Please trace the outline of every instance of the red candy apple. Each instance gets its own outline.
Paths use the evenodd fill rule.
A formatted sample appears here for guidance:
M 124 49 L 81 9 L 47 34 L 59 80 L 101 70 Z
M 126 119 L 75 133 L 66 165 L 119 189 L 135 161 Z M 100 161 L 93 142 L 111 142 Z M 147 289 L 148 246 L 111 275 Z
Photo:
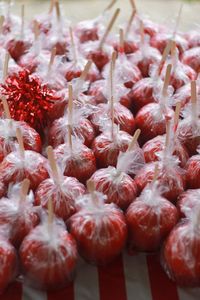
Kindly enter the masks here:
M 22 244 L 19 252 L 22 271 L 25 277 L 25 282 L 34 287 L 50 290 L 62 288 L 69 284 L 69 283 L 73 278 L 74 271 L 77 259 L 77 255 L 76 244 L 73 237 L 66 231 L 64 224 L 58 223 L 55 219 L 52 223 L 44 222 L 36 227 L 27 235 Z
M 94 193 L 84 196 L 90 199 L 83 199 L 87 204 L 81 208 L 78 212 L 71 217 L 69 221 L 69 226 L 71 234 L 74 236 L 77 242 L 80 255 L 87 261 L 94 264 L 107 264 L 119 255 L 125 245 L 127 236 L 127 231 L 125 219 L 123 214 L 121 210 L 117 208 L 114 204 L 105 204 L 104 201 L 105 196 L 103 194 L 96 192 L 92 192 Z
M 160 247 L 162 242 L 176 224 L 178 220 L 178 212 L 175 206 L 166 199 L 160 195 L 159 189 L 157 188 L 157 184 L 154 183 L 153 185 L 150 184 L 146 186 L 141 195 L 135 201 L 130 204 L 126 213 L 126 219 L 129 233 L 128 242 L 130 249 L 136 249 L 140 251 L 155 251 Z

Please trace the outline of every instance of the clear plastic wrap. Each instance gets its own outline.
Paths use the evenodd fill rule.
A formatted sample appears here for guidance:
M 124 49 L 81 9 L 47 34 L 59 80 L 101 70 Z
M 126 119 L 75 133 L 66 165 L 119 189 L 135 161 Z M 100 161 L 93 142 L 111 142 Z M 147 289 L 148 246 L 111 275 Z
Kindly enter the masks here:
M 116 166 L 117 162 L 117 159 L 120 152 L 125 152 L 127 149 L 132 139 L 132 136 L 125 132 L 120 130 L 119 131 L 117 127 L 114 127 L 114 140 L 110 128 L 106 130 L 101 134 L 95 138 L 92 145 L 92 149 L 96 158 L 97 164 L 100 168 L 111 166 Z
M 88 262 L 99 265 L 103 265 L 107 264 L 119 255 L 123 249 L 126 243 L 127 233 L 127 229 L 125 219 L 122 211 L 113 204 L 105 204 L 105 195 L 98 192 L 93 192 L 78 199 L 80 210 L 70 218 L 69 223 L 70 231 L 77 241 L 79 254 Z
M 0 122 L 0 163 L 4 158 L 5 156 L 11 152 L 16 150 L 17 149 L 16 128 L 20 128 L 22 133 L 24 144 L 25 149 L 28 150 L 32 150 L 37 152 L 41 152 L 41 140 L 39 134 L 31 127 L 25 122 L 21 121 L 16 121 L 9 119 L 1 119 Z
M 159 135 L 154 138 L 148 141 L 144 144 L 142 149 L 143 149 L 145 160 L 148 164 L 148 162 L 158 161 L 159 159 L 160 153 L 164 151 L 165 145 L 166 136 L 164 135 L 161 136 Z M 183 145 L 181 145 L 180 141 L 175 137 L 172 142 L 173 142 L 173 155 L 177 156 L 180 162 L 180 166 L 183 167 L 184 167 L 187 162 L 189 158 L 189 155 L 186 149 Z
M 54 153 L 58 164 L 63 165 L 64 167 L 64 175 L 77 178 L 80 182 L 85 183 L 91 176 L 96 170 L 96 160 L 93 151 L 84 145 L 79 141 L 75 140 L 73 143 L 72 151 L 70 148 L 68 144 L 63 144 L 54 149 Z
M 185 169 L 186 167 L 186 177 L 187 187 L 190 189 L 196 189 L 200 188 L 200 154 L 190 157 L 187 163 Z
M 186 216 L 190 210 L 194 210 L 199 206 L 200 200 L 200 189 L 189 189 L 187 190 L 181 194 L 180 195 L 178 198 L 177 207 L 182 217 L 186 217 Z
M 153 96 L 154 92 L 155 81 L 154 79 L 150 77 L 146 77 L 136 82 L 132 89 L 128 94 L 131 100 L 132 104 L 133 112 L 136 113 L 138 112 L 140 108 L 141 108 L 147 104 L 154 102 L 155 102 L 154 95 Z
M 119 125 L 121 130 L 126 132 L 130 134 L 133 134 L 135 127 L 135 120 L 133 115 L 129 109 L 117 102 L 115 103 L 114 104 L 114 120 L 115 124 Z M 99 130 L 104 124 L 110 120 L 111 111 L 110 104 L 111 103 L 107 103 L 105 104 L 99 104 L 97 108 L 97 112 L 92 115 L 90 119 L 96 130 Z
M 191 212 L 190 210 L 191 215 L 189 219 L 185 219 L 181 222 L 172 230 L 167 239 L 164 245 L 161 258 L 161 262 L 165 271 L 169 277 L 179 285 L 184 286 L 190 287 L 199 286 L 200 282 L 200 267 L 199 256 L 200 250 L 199 227 L 199 208 Z
M 19 251 L 20 261 L 25 283 L 36 288 L 51 290 L 62 288 L 68 285 L 73 280 L 77 257 L 77 252 L 75 240 L 66 230 L 64 223 L 54 218 L 51 222 L 48 222 L 46 217 L 42 223 L 36 227 L 27 235 L 23 241 Z
M 147 42 L 142 46 L 141 50 L 136 51 L 135 53 L 131 54 L 128 56 L 133 65 L 137 65 L 141 72 L 143 76 L 144 77 L 148 77 L 150 73 L 150 69 L 151 65 L 159 63 L 161 59 L 161 55 L 159 51 L 156 49 L 152 47 L 151 48 Z
M 0 294 L 4 294 L 3 293 L 10 283 L 12 283 L 15 279 L 17 275 L 18 269 L 17 254 L 15 248 L 6 240 L 4 236 L 0 235 L 0 252 L 1 260 L 0 279 Z
M 40 183 L 41 182 L 48 177 L 47 164 L 47 160 L 40 154 L 36 152 L 27 149 L 24 153 L 24 158 L 19 151 L 15 151 L 10 153 L 5 157 L 0 165 L 0 178 L 3 183 L 7 185 L 12 182 L 19 182 L 27 178 L 30 180 L 31 189 L 35 190 Z
M 192 69 L 189 65 L 183 64 L 181 61 L 180 62 L 178 57 L 176 57 L 175 61 L 172 57 L 172 66 L 173 65 L 171 74 L 170 83 L 174 88 L 176 90 L 184 86 L 191 81 L 196 79 L 196 73 L 193 68 Z M 162 72 L 162 77 L 164 80 L 164 78 L 166 71 L 166 65 L 165 65 Z M 174 64 L 173 62 L 174 61 Z
M 75 201 L 77 198 L 85 193 L 85 189 L 84 185 L 79 182 L 76 178 L 71 177 L 61 176 L 59 182 L 57 182 L 52 178 L 47 179 L 40 183 L 35 193 L 35 205 L 40 205 L 44 208 L 48 209 L 48 204 L 50 199 L 52 200 L 53 208 L 54 212 L 56 216 L 61 218 L 65 221 L 74 213 L 76 212 Z
M 91 123 L 87 118 L 87 117 L 91 112 L 92 110 L 87 108 L 86 106 L 81 107 L 83 108 L 78 108 L 78 107 L 73 109 L 72 123 L 69 125 L 71 125 L 72 135 L 81 140 L 86 144 L 84 145 L 90 146 L 93 141 L 95 137 L 95 132 L 94 128 Z M 68 113 L 67 115 L 54 121 L 49 129 L 48 136 L 48 138 L 49 144 L 55 147 L 67 141 L 68 137 L 68 132 L 69 118 Z
M 192 48 L 184 52 L 182 58 L 182 62 L 187 65 L 188 65 L 196 71 L 196 73 L 199 73 L 200 71 L 200 62 L 199 58 L 200 54 L 200 47 L 194 47 L 196 48 Z
M 154 182 L 153 184 L 148 184 L 144 189 L 139 197 L 135 201 L 130 204 L 126 213 L 126 219 L 129 232 L 128 245 L 130 251 L 136 250 L 143 251 L 155 251 L 159 249 L 163 241 L 172 229 L 176 224 L 178 220 L 178 212 L 175 206 L 166 199 L 161 196 L 161 191 L 158 187 L 158 182 Z
M 173 38 L 172 33 L 166 32 L 159 32 L 151 38 L 150 43 L 151 46 L 157 49 L 162 53 L 163 53 L 168 41 Z M 175 42 L 180 54 L 184 53 L 188 48 L 188 43 L 186 39 L 181 35 L 176 33 Z
M 191 103 L 187 104 L 182 112 L 183 114 L 184 119 L 179 122 L 177 130 L 177 136 L 180 141 L 187 149 L 190 155 L 190 156 L 196 154 L 197 152 L 197 148 L 200 144 L 200 106 L 198 101 L 194 112 L 193 106 Z
M 172 109 L 168 107 L 164 108 L 167 110 L 163 113 L 163 109 L 160 103 L 149 103 L 141 108 L 137 114 L 135 118 L 135 124 L 137 128 L 141 129 L 141 131 L 142 131 L 140 140 L 143 143 L 157 136 L 157 135 L 161 135 L 165 133 L 166 131 L 166 119 L 169 118 L 173 118 L 174 113 Z
M 141 79 L 142 79 L 142 76 L 140 71 L 137 66 L 133 65 L 128 59 L 126 55 L 123 53 L 118 53 L 118 58 L 116 59 L 115 66 L 115 75 L 114 73 L 115 78 L 115 82 L 119 84 L 124 84 L 125 87 L 130 89 L 131 88 L 132 88 L 135 83 Z M 102 74 L 104 78 L 108 78 L 110 70 L 110 64 L 107 64 L 104 68 Z
M 138 146 L 130 150 L 128 150 L 124 153 L 121 152 L 119 155 L 116 168 L 110 166 L 107 168 L 97 170 L 92 176 L 91 179 L 94 183 L 96 190 L 103 193 L 107 195 L 107 200 L 106 202 L 110 203 L 114 203 L 122 209 L 126 209 L 131 202 L 135 200 L 137 194 L 137 190 L 136 185 L 133 179 L 128 175 L 134 175 L 141 169 L 144 164 L 144 159 L 143 152 Z
M 8 198 L 1 198 L 0 203 L 0 225 L 6 225 L 10 226 L 9 234 L 9 238 L 13 245 L 18 248 L 27 234 L 37 225 L 39 224 L 40 220 L 40 208 L 33 207 L 34 201 L 34 196 L 32 190 L 28 194 L 23 197 L 21 190 L 22 183 L 17 184 L 9 186 L 8 194 Z
M 168 157 L 163 156 L 159 162 L 154 162 L 146 164 L 138 173 L 135 178 L 135 181 L 137 185 L 138 192 L 141 192 L 147 184 L 153 180 L 155 166 L 158 164 L 160 172 L 158 178 L 159 185 L 158 186 L 162 188 L 162 196 L 173 202 L 176 201 L 178 196 L 184 191 L 186 187 L 185 176 L 183 169 L 179 168 L 178 165 L 179 161 L 176 156 L 169 155 Z

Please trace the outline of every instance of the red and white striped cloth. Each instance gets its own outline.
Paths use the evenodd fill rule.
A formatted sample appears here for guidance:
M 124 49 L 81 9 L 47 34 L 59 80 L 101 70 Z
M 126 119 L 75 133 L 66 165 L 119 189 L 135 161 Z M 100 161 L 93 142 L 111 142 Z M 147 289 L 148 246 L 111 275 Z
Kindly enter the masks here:
M 142 254 L 133 256 L 129 256 L 125 253 L 113 263 L 107 267 L 98 267 L 92 266 L 81 261 L 78 266 L 77 275 L 75 282 L 67 288 L 60 291 L 48 293 L 31 289 L 17 282 L 10 287 L 5 294 L 0 296 L 0 300 L 135 300 L 200 300 L 200 288 L 190 289 L 184 289 L 177 287 L 174 283 L 169 280 L 163 271 L 159 263 L 159 258 L 155 255 L 150 255 L 146 256 Z

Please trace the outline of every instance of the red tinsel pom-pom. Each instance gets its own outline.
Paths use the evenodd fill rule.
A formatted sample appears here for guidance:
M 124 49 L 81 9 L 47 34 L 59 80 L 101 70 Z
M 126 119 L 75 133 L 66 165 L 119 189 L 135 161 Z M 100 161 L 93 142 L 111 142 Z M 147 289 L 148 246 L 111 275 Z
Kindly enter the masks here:
M 47 125 L 49 121 L 50 115 L 53 107 L 56 101 L 59 100 L 54 91 L 49 89 L 48 85 L 41 84 L 40 79 L 31 75 L 28 70 L 24 70 L 17 73 L 15 73 L 7 77 L 5 84 L 1 85 L 0 84 L 1 94 L 6 95 L 9 106 L 12 119 L 19 121 L 25 121 L 32 127 L 42 134 L 44 129 Z

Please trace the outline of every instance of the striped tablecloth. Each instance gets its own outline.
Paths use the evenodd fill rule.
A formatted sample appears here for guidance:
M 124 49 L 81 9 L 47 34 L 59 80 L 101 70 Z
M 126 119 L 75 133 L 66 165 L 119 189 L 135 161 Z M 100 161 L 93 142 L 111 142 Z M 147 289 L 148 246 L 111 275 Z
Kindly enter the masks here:
M 160 265 L 158 256 L 154 255 L 150 255 L 146 256 L 142 254 L 138 255 L 130 256 L 125 253 L 110 265 L 106 267 L 94 267 L 80 260 L 77 270 L 77 274 L 75 282 L 65 289 L 60 291 L 48 293 L 40 291 L 34 290 L 17 282 L 10 286 L 10 287 L 4 295 L 0 296 L 0 300 L 200 300 L 200 288 L 190 289 L 183 289 L 178 287 L 167 278 Z

